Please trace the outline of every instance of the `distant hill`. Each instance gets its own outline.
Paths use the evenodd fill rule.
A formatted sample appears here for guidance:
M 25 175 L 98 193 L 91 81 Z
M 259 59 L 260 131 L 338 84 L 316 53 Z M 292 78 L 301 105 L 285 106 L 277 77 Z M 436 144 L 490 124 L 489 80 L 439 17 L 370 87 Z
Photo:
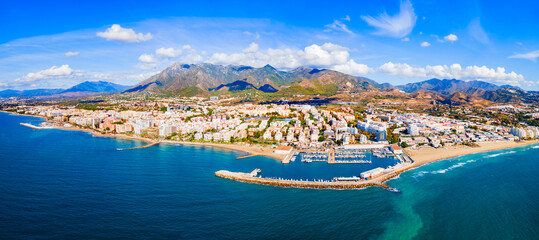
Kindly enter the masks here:
M 494 102 L 505 103 L 518 102 L 531 103 L 539 101 L 539 96 L 537 93 L 524 91 L 521 88 L 509 85 L 505 85 L 499 86 L 491 83 L 480 81 L 465 81 L 453 79 L 450 80 L 446 79 L 431 79 L 429 80 L 397 86 L 396 88 L 409 93 L 414 93 L 420 91 L 431 91 L 444 96 L 454 102 L 458 99 L 462 102 L 463 98 L 469 101 L 479 101 L 476 99 L 482 99 Z
M 257 89 L 256 87 L 246 81 L 246 79 L 242 80 L 240 80 L 232 82 L 233 83 L 223 84 L 220 85 L 216 88 L 210 88 L 207 90 L 212 91 L 218 91 L 226 89 L 226 90 L 231 91 L 241 91 L 251 89 Z
M 114 93 L 121 92 L 129 88 L 129 86 L 126 86 L 113 83 L 104 81 L 88 81 L 81 83 L 63 91 L 60 93 L 82 92 L 86 92 L 107 93 Z
M 480 81 L 467 81 L 452 79 L 451 80 L 445 79 L 441 80 L 436 78 L 428 80 L 414 83 L 409 83 L 405 85 L 396 86 L 396 88 L 404 91 L 409 93 L 413 93 L 422 90 L 427 90 L 436 92 L 443 95 L 450 95 L 455 92 L 462 92 L 469 91 L 469 89 L 481 89 L 489 91 L 494 91 L 502 88 L 502 87 L 491 83 Z
M 0 97 L 5 98 L 13 97 L 26 98 L 68 98 L 85 97 L 94 95 L 102 93 L 119 93 L 130 87 L 126 86 L 104 81 L 96 81 L 94 82 L 88 81 L 76 85 L 68 89 L 44 89 L 22 90 L 11 90 L 11 89 L 0 91 Z
M 266 84 L 262 86 L 258 89 L 261 91 L 268 93 L 273 93 L 278 91 L 278 90 L 274 88 L 274 87 L 269 84 Z
M 54 94 L 58 94 L 64 90 L 62 89 L 43 89 L 23 90 L 13 90 L 10 89 L 6 90 L 0 91 L 0 97 L 4 98 L 15 97 L 21 97 L 21 96 L 30 98 L 31 97 L 49 96 Z
M 236 83 L 232 90 L 246 89 L 254 88 L 266 92 L 277 92 L 281 94 L 334 94 L 338 91 L 355 90 L 357 91 L 375 89 L 379 87 L 377 83 L 367 78 L 356 77 L 331 70 L 301 67 L 288 71 L 280 71 L 269 65 L 260 68 L 256 68 L 248 66 L 223 66 L 206 63 L 194 64 L 174 63 L 170 67 L 127 90 L 123 92 L 131 92 L 150 91 L 168 93 L 180 93 L 188 91 L 189 93 L 214 90 L 219 89 L 231 90 L 227 85 L 240 80 L 251 85 L 240 83 Z M 194 91 L 193 87 L 197 87 L 199 90 Z
M 235 91 L 240 91 L 252 89 L 261 90 L 259 91 L 270 93 L 276 92 L 279 91 L 272 86 L 268 84 L 263 85 L 259 88 L 257 88 L 253 85 L 247 82 L 246 79 L 242 79 L 244 80 L 240 80 L 227 84 L 222 84 L 220 85 L 216 88 L 211 88 L 207 90 L 212 91 L 220 91 L 225 90 L 234 92 Z

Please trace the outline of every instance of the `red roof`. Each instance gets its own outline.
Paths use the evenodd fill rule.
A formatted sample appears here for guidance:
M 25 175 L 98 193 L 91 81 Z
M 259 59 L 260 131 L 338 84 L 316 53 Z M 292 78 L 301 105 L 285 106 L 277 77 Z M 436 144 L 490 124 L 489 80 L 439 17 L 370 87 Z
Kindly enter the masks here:
M 392 150 L 402 150 L 402 148 L 396 145 L 392 145 L 390 146 L 394 149 Z
M 290 146 L 277 146 L 275 150 L 282 150 L 289 151 L 293 148 Z

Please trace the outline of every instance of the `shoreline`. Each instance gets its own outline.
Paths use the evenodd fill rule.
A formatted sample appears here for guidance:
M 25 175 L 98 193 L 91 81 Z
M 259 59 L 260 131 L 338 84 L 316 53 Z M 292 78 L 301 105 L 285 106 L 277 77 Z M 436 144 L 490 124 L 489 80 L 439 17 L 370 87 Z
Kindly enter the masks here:
M 488 146 L 481 146 L 481 143 L 479 147 L 457 146 L 442 149 L 454 153 L 447 156 L 447 154 L 434 153 L 438 157 L 432 157 L 433 153 L 427 154 L 423 153 L 422 158 L 403 168 L 395 171 L 386 173 L 372 179 L 359 181 L 349 182 L 344 181 L 332 182 L 304 181 L 267 178 L 256 177 L 252 176 L 248 173 L 236 172 L 232 172 L 225 170 L 220 170 L 215 172 L 215 176 L 236 181 L 255 184 L 280 187 L 300 188 L 309 189 L 361 189 L 369 187 L 378 187 L 393 191 L 398 191 L 385 183 L 397 177 L 402 173 L 419 168 L 432 163 L 462 156 L 505 149 L 510 149 L 539 143 L 539 140 L 527 140 L 529 141 L 513 142 L 509 141 L 503 142 L 487 142 L 482 144 Z M 463 151 L 466 153 L 457 152 L 454 150 L 468 148 L 468 151 Z M 441 149 L 432 149 L 434 152 Z M 421 151 L 421 149 L 414 151 Z
M 539 139 L 533 140 L 525 140 L 518 142 L 511 141 L 491 142 L 480 142 L 478 147 L 471 147 L 462 145 L 458 145 L 440 148 L 403 149 L 406 153 L 414 162 L 404 168 L 361 182 L 336 182 L 332 184 L 323 183 L 324 187 L 319 184 L 325 182 L 305 181 L 286 181 L 253 177 L 243 176 L 244 173 L 235 173 L 221 170 L 215 173 L 216 176 L 237 181 L 266 185 L 286 187 L 305 188 L 354 189 L 377 186 L 384 188 L 389 188 L 385 183 L 397 177 L 402 173 L 435 162 L 449 159 L 466 155 L 505 149 L 509 149 L 539 143 Z M 103 137 L 136 140 L 142 141 L 148 143 L 152 146 L 161 143 L 205 146 L 216 147 L 231 150 L 240 151 L 251 155 L 264 156 L 272 158 L 281 161 L 286 156 L 278 154 L 275 154 L 271 148 L 263 145 L 238 144 L 230 143 L 232 144 L 181 141 L 169 140 L 156 141 L 147 138 L 122 134 L 101 133 L 97 131 L 73 126 L 74 127 L 53 127 L 49 129 L 55 129 L 77 131 L 82 131 L 90 133 L 95 137 Z M 42 118 L 47 121 L 46 117 L 2 111 L 9 114 Z M 222 173 L 227 172 L 227 174 Z
M 463 156 L 473 154 L 505 149 L 509 149 L 524 146 L 535 144 L 539 143 L 539 138 L 534 140 L 523 140 L 518 142 L 512 141 L 488 142 L 479 142 L 477 147 L 472 147 L 461 145 L 452 146 L 435 149 L 436 148 L 410 149 L 405 149 L 406 153 L 414 160 L 414 165 L 418 166 L 429 163 Z
M 126 134 L 122 134 L 102 133 L 92 129 L 88 129 L 74 126 L 70 127 L 55 126 L 47 129 L 56 129 L 74 131 L 81 131 L 91 133 L 92 136 L 97 137 L 103 137 L 125 139 L 136 140 L 152 144 L 160 143 L 177 144 L 189 145 L 208 146 L 221 148 L 243 152 L 250 155 L 264 156 L 272 158 L 281 161 L 286 155 L 275 154 L 272 149 L 264 145 L 254 145 L 242 143 L 237 144 L 233 143 L 228 144 L 222 143 L 198 142 L 179 141 L 173 140 L 154 140 L 142 137 L 136 136 L 131 136 Z M 21 116 L 37 117 L 47 121 L 46 117 L 42 116 L 26 114 L 21 114 L 14 112 L 0 111 L 6 113 Z

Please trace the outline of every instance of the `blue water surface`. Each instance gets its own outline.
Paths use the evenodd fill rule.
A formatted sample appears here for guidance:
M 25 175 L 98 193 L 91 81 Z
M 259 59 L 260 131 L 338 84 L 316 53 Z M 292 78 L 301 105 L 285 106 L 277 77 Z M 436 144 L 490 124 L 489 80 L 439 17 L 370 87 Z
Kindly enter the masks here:
M 87 132 L 56 130 L 35 130 L 18 124 L 36 120 L 36 118 L 0 113 L 0 230 L 3 239 L 66 238 L 103 239 L 118 238 L 141 239 L 268 239 L 272 238 L 285 239 L 535 239 L 539 234 L 539 147 L 530 146 L 471 155 L 438 162 L 407 172 L 388 183 L 402 192 L 396 193 L 377 188 L 358 190 L 321 190 L 282 188 L 241 183 L 215 177 L 214 172 L 222 169 L 247 172 L 260 167 L 264 176 L 328 178 L 337 175 L 355 175 L 366 166 L 346 165 L 331 167 L 322 163 L 284 165 L 274 159 L 263 157 L 234 159 L 246 153 L 211 147 L 198 146 L 162 145 L 134 150 L 117 150 L 146 144 L 138 141 L 99 137 L 94 137 Z

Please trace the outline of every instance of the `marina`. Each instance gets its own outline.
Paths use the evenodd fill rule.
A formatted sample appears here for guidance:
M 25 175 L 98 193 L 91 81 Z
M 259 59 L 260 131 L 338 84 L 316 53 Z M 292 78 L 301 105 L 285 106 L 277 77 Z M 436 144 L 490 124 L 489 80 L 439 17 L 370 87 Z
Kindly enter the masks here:
M 343 147 L 326 149 L 325 151 L 292 151 L 285 157 L 287 165 L 297 169 L 301 166 L 303 174 L 298 179 L 298 175 L 290 176 L 280 174 L 276 175 L 273 171 L 265 172 L 264 176 L 260 175 L 262 170 L 258 168 L 251 173 L 233 172 L 222 170 L 215 172 L 216 176 L 243 182 L 284 187 L 307 188 L 354 189 L 372 186 L 377 186 L 397 193 L 398 189 L 393 189 L 383 183 L 413 165 L 413 161 L 407 154 L 395 151 L 393 145 L 349 145 Z M 338 168 L 347 171 L 339 171 L 340 175 L 329 177 L 317 176 L 313 176 L 306 174 L 311 169 L 326 169 L 329 171 L 334 168 Z M 298 158 L 302 160 L 297 163 L 289 164 Z M 331 170 L 334 174 L 338 171 Z M 351 166 L 343 166 L 347 164 Z

